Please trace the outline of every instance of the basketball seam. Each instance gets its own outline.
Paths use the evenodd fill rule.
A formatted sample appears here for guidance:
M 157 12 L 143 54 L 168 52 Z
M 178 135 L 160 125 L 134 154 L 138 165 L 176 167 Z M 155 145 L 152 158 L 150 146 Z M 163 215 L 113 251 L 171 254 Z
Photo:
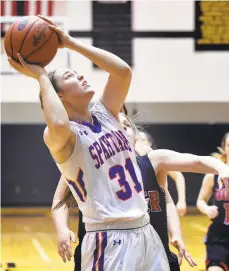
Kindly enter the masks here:
M 35 53 L 43 47 L 51 38 L 54 33 L 53 31 L 52 33 L 48 39 L 38 48 L 25 57 L 24 58 L 25 62 L 26 61 L 28 57 L 29 57 Z
M 11 56 L 14 60 L 13 53 L 13 44 L 12 40 L 13 30 L 16 25 L 16 23 L 15 23 L 11 30 L 10 37 L 11 53 Z
M 27 37 L 31 29 L 34 25 L 39 19 L 36 19 L 32 24 L 25 35 L 20 48 L 18 52 L 19 54 L 24 44 L 25 40 Z

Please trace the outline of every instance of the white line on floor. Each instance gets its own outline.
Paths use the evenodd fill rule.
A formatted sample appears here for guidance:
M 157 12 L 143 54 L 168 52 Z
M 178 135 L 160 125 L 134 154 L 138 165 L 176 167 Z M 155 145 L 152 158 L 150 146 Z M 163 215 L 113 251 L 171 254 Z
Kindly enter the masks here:
M 38 240 L 34 238 L 32 238 L 32 241 L 33 245 L 36 249 L 39 254 L 43 260 L 43 261 L 47 262 L 51 261 L 50 260 L 48 256 L 45 252 L 43 248 Z

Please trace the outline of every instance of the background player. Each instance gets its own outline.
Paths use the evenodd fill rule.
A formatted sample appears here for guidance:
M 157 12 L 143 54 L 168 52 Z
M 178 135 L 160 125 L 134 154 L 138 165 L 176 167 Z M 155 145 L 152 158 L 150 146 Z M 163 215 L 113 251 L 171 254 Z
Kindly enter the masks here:
M 212 221 L 212 223 L 209 228 L 207 234 L 205 242 L 207 255 L 206 258 L 206 266 L 207 270 L 212 271 L 229 271 L 229 194 L 227 194 L 224 186 L 221 182 L 218 175 L 211 174 L 207 174 L 204 178 L 197 202 L 197 206 L 201 212 L 207 215 Z M 229 132 L 223 136 L 221 146 L 220 153 L 214 153 L 213 155 L 229 165 Z M 213 197 L 213 205 L 209 205 L 207 204 L 212 195 Z

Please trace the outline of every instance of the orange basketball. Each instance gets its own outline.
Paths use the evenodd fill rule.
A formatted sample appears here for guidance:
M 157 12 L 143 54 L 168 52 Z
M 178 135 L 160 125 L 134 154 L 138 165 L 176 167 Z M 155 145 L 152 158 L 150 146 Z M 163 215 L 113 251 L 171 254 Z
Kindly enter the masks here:
M 12 24 L 9 28 L 5 36 L 4 42 L 5 50 L 7 55 L 18 61 L 17 56 L 19 52 L 26 62 L 30 64 L 35 64 L 39 65 L 43 67 L 50 63 L 54 57 L 57 51 L 58 47 L 58 38 L 57 34 L 50 29 L 48 23 L 42 19 L 38 17 L 34 16 L 30 16 L 26 17 L 22 17 L 22 19 Z

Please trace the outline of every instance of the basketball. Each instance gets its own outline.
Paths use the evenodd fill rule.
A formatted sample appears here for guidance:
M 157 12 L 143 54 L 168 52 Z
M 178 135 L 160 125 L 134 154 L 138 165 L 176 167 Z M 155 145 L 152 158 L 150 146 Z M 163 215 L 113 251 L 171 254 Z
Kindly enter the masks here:
M 58 47 L 58 38 L 57 34 L 50 29 L 48 22 L 36 16 L 30 16 L 26 17 L 22 17 L 22 19 L 17 21 L 10 26 L 5 36 L 4 45 L 6 54 L 18 62 L 17 53 L 20 53 L 26 62 L 30 64 L 36 64 L 40 66 L 44 67 L 50 63 L 56 54 Z

